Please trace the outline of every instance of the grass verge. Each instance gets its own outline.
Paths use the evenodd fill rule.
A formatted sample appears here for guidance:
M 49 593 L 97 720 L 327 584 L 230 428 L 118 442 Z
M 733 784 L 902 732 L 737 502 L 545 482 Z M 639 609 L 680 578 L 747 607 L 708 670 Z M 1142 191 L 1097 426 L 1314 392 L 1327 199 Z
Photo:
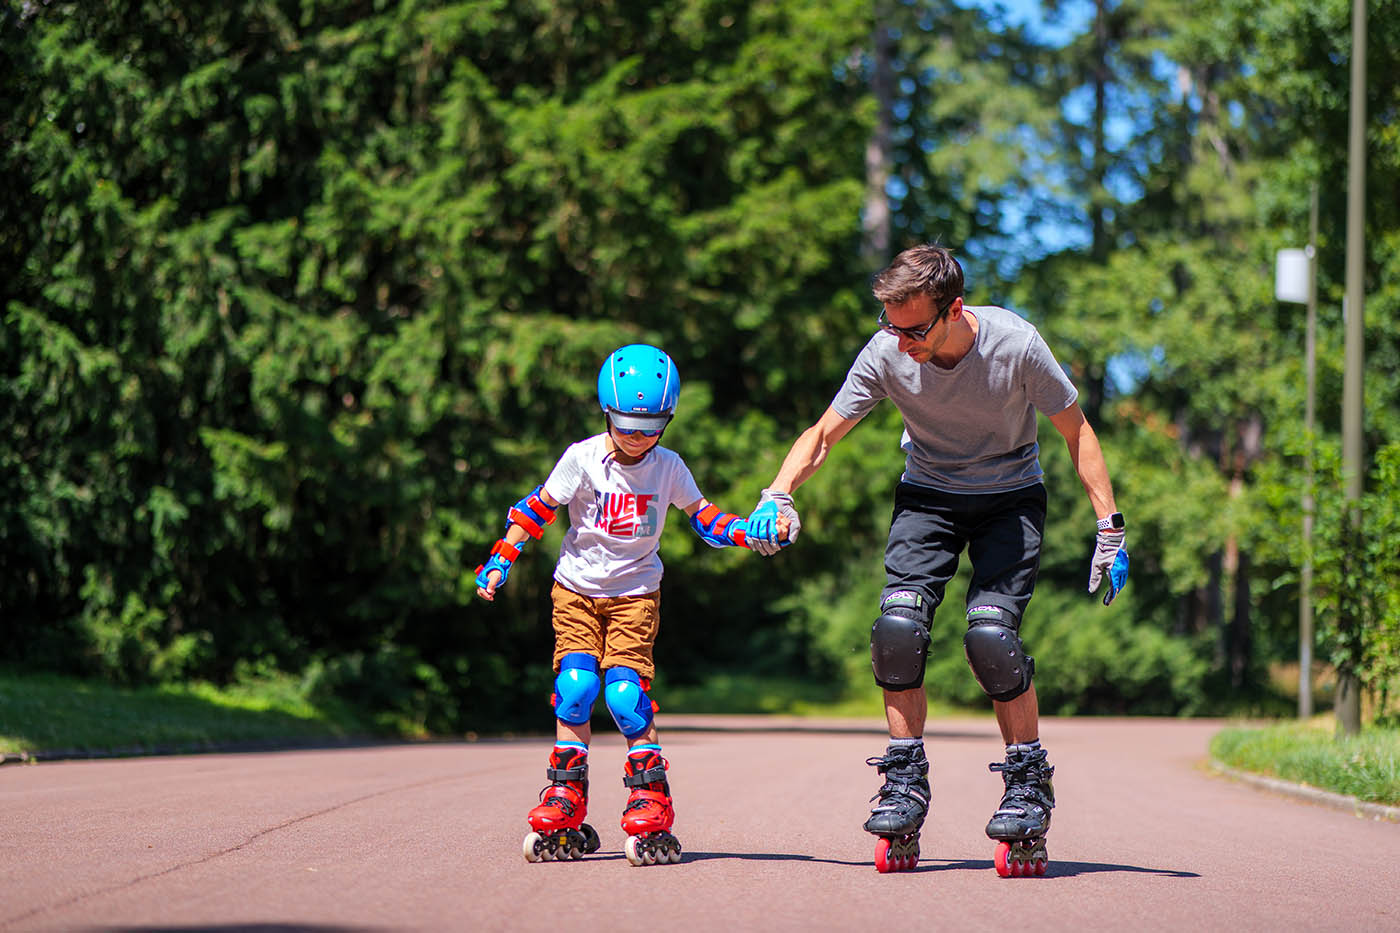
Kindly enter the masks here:
M 710 677 L 699 685 L 678 685 L 660 682 L 654 691 L 665 712 L 703 714 L 760 714 L 844 718 L 874 718 L 884 722 L 885 714 L 881 691 L 872 684 L 867 688 L 848 693 L 838 686 L 788 679 L 773 679 L 743 674 L 721 674 Z M 931 698 L 929 702 L 929 716 L 968 715 L 970 711 L 946 705 Z
M 0 670 L 0 755 L 75 755 L 197 751 L 231 745 L 343 739 L 378 732 L 347 708 L 327 708 L 311 704 L 299 694 L 299 685 L 293 680 L 262 681 L 223 689 L 205 684 L 128 688 L 59 676 Z
M 1238 727 L 1227 728 L 1213 737 L 1210 746 L 1212 756 L 1228 766 L 1352 796 L 1362 801 L 1387 805 L 1400 805 L 1400 729 L 1367 728 L 1354 737 L 1336 737 L 1329 715 L 1304 723 L 1286 723 L 1262 728 Z

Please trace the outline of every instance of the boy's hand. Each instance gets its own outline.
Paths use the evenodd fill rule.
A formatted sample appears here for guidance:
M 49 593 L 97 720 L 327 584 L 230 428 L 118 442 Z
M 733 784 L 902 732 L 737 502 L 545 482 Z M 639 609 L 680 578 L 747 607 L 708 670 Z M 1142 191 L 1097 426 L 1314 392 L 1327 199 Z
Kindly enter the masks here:
M 493 601 L 496 590 L 507 581 L 513 560 L 519 555 L 520 551 L 502 539 L 497 542 L 485 563 L 479 566 L 476 571 L 477 595 L 489 601 Z
M 494 601 L 494 595 L 503 578 L 501 572 L 493 569 L 485 572 L 486 582 L 484 586 L 480 585 L 481 578 L 478 575 L 478 580 L 477 595 L 489 601 Z

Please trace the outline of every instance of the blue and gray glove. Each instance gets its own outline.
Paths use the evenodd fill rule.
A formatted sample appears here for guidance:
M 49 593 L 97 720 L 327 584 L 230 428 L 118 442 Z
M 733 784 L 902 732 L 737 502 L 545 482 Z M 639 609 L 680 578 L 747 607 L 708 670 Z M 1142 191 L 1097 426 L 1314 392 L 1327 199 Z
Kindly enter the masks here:
M 1109 605 L 1126 584 L 1129 572 L 1129 555 L 1125 545 L 1125 535 L 1121 515 L 1115 513 L 1116 523 L 1108 519 L 1101 520 L 1099 529 L 1096 535 L 1096 545 L 1091 561 L 1091 570 L 1087 589 L 1091 593 L 1097 592 L 1106 577 L 1109 586 L 1103 597 L 1103 605 Z
M 771 556 L 795 542 L 801 527 L 801 521 L 790 494 L 770 489 L 764 489 L 754 510 L 747 520 L 747 542 L 750 549 L 765 556 Z M 778 518 L 781 514 L 788 523 L 787 540 L 780 540 L 778 528 Z

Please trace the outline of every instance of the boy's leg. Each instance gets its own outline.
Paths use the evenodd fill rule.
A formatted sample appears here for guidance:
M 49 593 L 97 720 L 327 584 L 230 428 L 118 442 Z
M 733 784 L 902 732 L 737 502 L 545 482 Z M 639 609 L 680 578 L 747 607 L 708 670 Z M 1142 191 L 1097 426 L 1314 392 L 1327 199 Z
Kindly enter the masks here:
M 629 837 L 624 850 L 629 862 L 638 865 L 680 861 L 681 843 L 669 832 L 676 818 L 666 772 L 670 764 L 662 757 L 658 733 L 653 717 L 656 707 L 647 692 L 655 672 L 653 654 L 660 623 L 659 610 L 660 592 L 631 597 L 619 597 L 608 601 L 604 659 L 605 699 L 629 746 L 622 780 L 630 795 L 619 824 Z
M 532 861 L 565 852 L 576 856 L 599 848 L 597 833 L 583 821 L 587 810 L 588 784 L 588 748 L 591 737 L 590 714 L 601 685 L 598 663 L 603 651 L 602 623 L 591 600 L 556 583 L 551 594 L 554 606 L 552 621 L 555 632 L 554 668 L 556 673 L 553 703 L 556 716 L 556 738 L 545 774 L 549 784 L 541 794 L 541 801 L 526 817 L 537 835 L 526 839 L 526 858 Z

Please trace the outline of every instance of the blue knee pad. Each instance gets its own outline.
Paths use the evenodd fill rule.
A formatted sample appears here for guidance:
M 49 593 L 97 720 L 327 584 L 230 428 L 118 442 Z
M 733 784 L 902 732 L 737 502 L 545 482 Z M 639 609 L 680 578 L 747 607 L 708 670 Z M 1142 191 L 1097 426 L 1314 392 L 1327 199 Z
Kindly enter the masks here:
M 556 716 L 559 720 L 571 725 L 581 725 L 589 721 L 594 703 L 600 690 L 599 661 L 587 653 L 569 653 L 561 660 L 560 671 L 555 680 L 554 705 Z
M 632 739 L 646 732 L 653 720 L 652 701 L 642 688 L 641 679 L 636 671 L 625 667 L 615 667 L 606 670 L 604 692 L 606 704 L 623 735 L 628 739 Z

